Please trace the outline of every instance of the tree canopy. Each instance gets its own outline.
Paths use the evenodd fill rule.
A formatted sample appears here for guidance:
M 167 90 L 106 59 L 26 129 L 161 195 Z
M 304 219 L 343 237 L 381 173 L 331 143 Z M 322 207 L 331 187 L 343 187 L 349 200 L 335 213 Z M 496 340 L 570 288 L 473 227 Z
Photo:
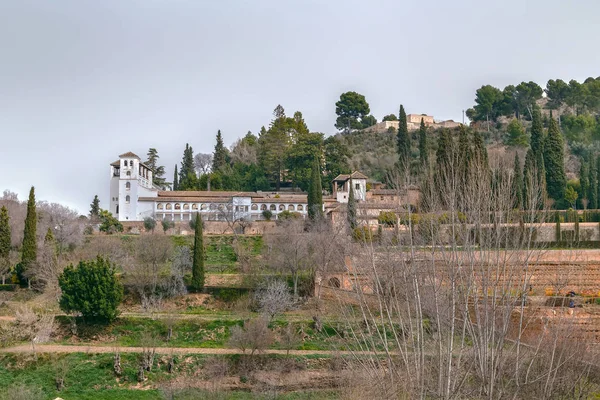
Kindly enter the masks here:
M 342 130 L 346 132 L 356 129 L 363 129 L 362 119 L 370 114 L 370 108 L 364 96 L 354 91 L 351 91 L 340 94 L 340 100 L 335 104 L 337 117 L 335 126 L 338 130 Z

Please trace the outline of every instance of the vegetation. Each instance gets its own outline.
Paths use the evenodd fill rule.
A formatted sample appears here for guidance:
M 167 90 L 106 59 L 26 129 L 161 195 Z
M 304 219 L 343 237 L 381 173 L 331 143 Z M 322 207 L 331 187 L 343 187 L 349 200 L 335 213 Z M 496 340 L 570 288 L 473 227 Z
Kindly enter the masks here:
M 202 220 L 200 216 L 197 212 L 196 217 L 194 239 L 192 274 L 192 288 L 197 291 L 199 291 L 203 289 L 205 282 L 205 261 Z
M 29 272 L 28 270 L 33 267 L 37 260 L 37 223 L 36 204 L 34 188 L 33 186 L 30 190 L 29 197 L 27 204 L 27 209 L 21 255 L 21 261 L 18 269 L 19 281 L 24 282 L 25 277 L 27 277 Z

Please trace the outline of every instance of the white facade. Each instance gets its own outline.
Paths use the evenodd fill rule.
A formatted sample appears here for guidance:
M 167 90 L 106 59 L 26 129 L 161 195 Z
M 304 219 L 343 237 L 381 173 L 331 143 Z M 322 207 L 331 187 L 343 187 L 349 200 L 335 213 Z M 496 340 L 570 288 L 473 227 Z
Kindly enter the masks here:
M 109 211 L 120 221 L 142 221 L 145 217 L 153 215 L 153 207 L 151 203 L 137 201 L 141 197 L 158 197 L 158 188 L 154 187 L 152 183 L 152 171 L 145 165 L 141 161 L 139 157 L 133 153 L 129 152 L 121 155 L 118 161 L 111 163 L 110 204 Z

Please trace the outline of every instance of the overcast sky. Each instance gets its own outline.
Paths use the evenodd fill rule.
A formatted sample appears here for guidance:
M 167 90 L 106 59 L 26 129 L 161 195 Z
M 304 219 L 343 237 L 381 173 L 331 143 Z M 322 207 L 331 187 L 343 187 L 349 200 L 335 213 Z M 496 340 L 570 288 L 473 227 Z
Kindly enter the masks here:
M 15 191 L 24 199 L 31 185 L 35 185 L 38 199 L 60 202 L 86 213 L 95 193 L 106 207 L 109 188 L 109 163 L 128 150 L 145 158 L 148 147 L 156 147 L 171 179 L 174 164 L 180 161 L 186 141 L 198 152 L 212 152 L 216 130 L 221 129 L 227 146 L 250 130 L 255 133 L 270 121 L 274 107 L 281 103 L 289 114 L 301 110 L 311 130 L 334 134 L 335 103 L 343 91 L 354 90 L 365 95 L 376 118 L 396 112 L 402 102 L 409 113 L 429 113 L 437 119 L 461 119 L 462 111 L 473 104 L 475 90 L 483 84 L 504 85 L 534 80 L 543 87 L 549 78 L 578 79 L 600 75 L 600 54 L 598 50 L 600 2 L 596 0 L 508 0 L 492 2 L 477 0 L 430 1 L 370 0 L 239 0 L 0 0 L 0 188 Z

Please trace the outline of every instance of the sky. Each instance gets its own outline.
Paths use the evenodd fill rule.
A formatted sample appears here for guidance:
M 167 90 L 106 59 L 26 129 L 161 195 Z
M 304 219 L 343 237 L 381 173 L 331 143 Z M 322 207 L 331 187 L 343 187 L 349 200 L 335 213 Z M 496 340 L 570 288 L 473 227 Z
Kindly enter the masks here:
M 376 118 L 397 112 L 401 103 L 409 113 L 427 113 L 438 119 L 462 120 L 462 111 L 472 106 L 476 89 L 487 83 L 500 87 L 532 80 L 544 87 L 548 79 L 580 80 L 600 74 L 599 25 L 600 3 L 596 0 L 507 0 L 488 3 L 480 0 L 360 0 L 0 0 L 0 190 L 9 189 L 25 200 L 30 187 L 35 185 L 37 199 L 61 203 L 86 214 L 94 194 L 100 195 L 101 205 L 108 205 L 110 163 L 129 150 L 144 158 L 148 148 L 156 147 L 171 179 L 174 164 L 180 162 L 186 142 L 197 152 L 213 152 L 216 132 L 220 129 L 228 147 L 250 130 L 256 134 L 261 126 L 270 124 L 273 109 L 280 103 L 290 115 L 301 110 L 311 131 L 335 134 L 335 103 L 343 92 L 351 90 L 364 94 Z

